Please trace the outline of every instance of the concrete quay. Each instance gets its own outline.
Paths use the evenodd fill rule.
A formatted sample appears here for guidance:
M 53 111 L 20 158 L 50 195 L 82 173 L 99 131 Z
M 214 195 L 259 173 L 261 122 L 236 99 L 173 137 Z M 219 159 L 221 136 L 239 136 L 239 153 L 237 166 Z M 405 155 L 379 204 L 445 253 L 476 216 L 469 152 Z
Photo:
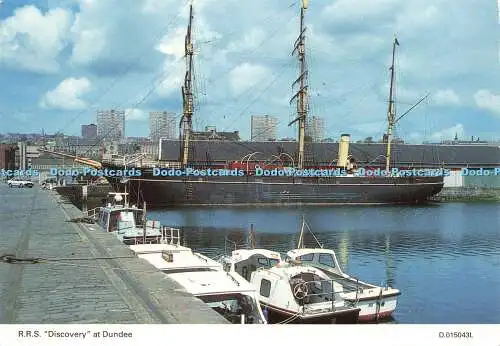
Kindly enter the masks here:
M 176 283 L 145 261 L 134 256 L 130 250 L 111 234 L 104 233 L 95 225 L 80 224 L 66 221 L 83 215 L 73 204 L 63 201 L 55 191 L 43 190 L 37 185 L 32 188 L 11 188 L 0 182 L 0 256 L 13 255 L 19 258 L 43 258 L 49 260 L 38 263 L 26 262 L 8 263 L 0 260 L 0 324 L 35 324 L 39 323 L 56 324 L 80 323 L 139 324 L 171 323 L 184 324 L 206 323 L 210 324 L 229 323 L 200 300 L 187 293 Z

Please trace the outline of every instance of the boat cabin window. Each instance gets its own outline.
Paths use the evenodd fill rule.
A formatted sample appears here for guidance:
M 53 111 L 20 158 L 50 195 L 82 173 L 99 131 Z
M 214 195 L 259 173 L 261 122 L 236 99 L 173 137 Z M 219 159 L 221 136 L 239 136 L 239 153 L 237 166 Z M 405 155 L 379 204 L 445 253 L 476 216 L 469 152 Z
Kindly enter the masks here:
M 234 293 L 230 294 L 208 295 L 200 296 L 196 296 L 214 310 L 220 314 L 226 319 L 232 323 L 237 324 L 241 323 L 241 315 L 244 315 L 245 324 L 260 324 L 264 323 L 260 314 L 260 310 L 257 302 L 249 295 L 238 293 Z
M 264 268 L 270 268 L 278 264 L 280 260 L 268 258 L 262 257 L 260 258 L 258 258 L 258 264 L 262 266 L 264 266 Z
M 110 213 L 109 216 L 110 218 L 108 231 L 113 232 L 118 230 L 121 231 L 134 228 L 142 224 L 142 211 L 126 210 L 118 210 Z
M 262 279 L 261 281 L 260 290 L 260 295 L 264 297 L 270 297 L 271 283 L 270 281 L 266 279 Z
M 276 259 L 269 259 L 269 263 L 270 267 L 274 266 L 280 263 L 280 261 Z
M 335 263 L 334 259 L 332 255 L 327 253 L 321 253 L 319 256 L 319 264 L 325 265 L 330 267 L 335 268 Z
M 131 211 L 123 211 L 119 214 L 118 225 L 120 230 L 124 230 L 134 228 L 136 224 L 136 219 L 135 221 L 134 213 Z
M 298 257 L 297 259 L 304 262 L 308 262 L 313 261 L 314 255 L 313 253 L 309 253 L 311 254 L 306 254 Z

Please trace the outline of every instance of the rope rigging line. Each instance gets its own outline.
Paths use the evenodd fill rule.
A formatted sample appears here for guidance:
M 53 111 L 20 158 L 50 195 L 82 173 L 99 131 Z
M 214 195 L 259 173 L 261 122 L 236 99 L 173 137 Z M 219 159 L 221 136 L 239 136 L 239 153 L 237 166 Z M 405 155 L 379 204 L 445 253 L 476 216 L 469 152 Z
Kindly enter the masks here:
M 167 73 L 163 72 L 159 82 L 156 74 L 154 78 L 150 83 L 156 82 L 140 100 L 136 101 L 132 108 L 134 108 L 143 103 L 163 82 L 173 71 L 168 69 Z M 105 134 L 101 140 L 92 145 L 82 154 L 77 156 L 86 156 L 90 154 L 97 147 L 101 146 L 104 138 L 106 138 L 115 129 L 110 129 L 107 134 Z M 103 97 L 105 93 L 96 100 L 85 110 L 79 113 L 81 114 L 86 111 L 94 104 L 98 101 Z M 115 85 L 118 80 L 115 80 L 110 86 L 106 92 L 110 90 Z M 262 46 L 266 41 L 263 41 L 259 46 L 254 48 L 253 52 Z M 274 37 L 281 27 L 281 26 L 270 36 Z M 119 108 L 123 106 L 127 101 L 126 101 L 114 108 Z M 178 62 L 181 58 L 172 61 L 171 65 Z M 167 28 L 169 28 L 173 25 L 174 20 L 173 19 Z M 233 66 L 224 74 L 231 72 L 234 68 Z M 174 23 L 176 23 L 181 19 L 177 18 Z M 287 7 L 292 7 L 295 3 L 295 1 L 293 4 Z M 71 120 L 74 120 L 79 114 L 78 114 Z M 168 124 L 163 125 L 168 127 Z M 132 62 L 129 67 L 131 67 Z M 210 80 L 208 84 L 210 85 Z
M 136 57 L 129 62 L 117 77 L 115 77 L 107 88 L 92 102 L 83 110 L 79 112 L 66 123 L 58 132 L 62 132 L 80 116 L 91 109 L 92 105 L 93 106 L 105 96 L 118 82 L 124 78 L 133 66 L 135 64 L 145 59 L 148 55 L 141 51 Z M 168 24 L 164 27 L 162 29 L 159 35 L 155 35 L 153 40 L 156 41 L 165 35 L 171 28 L 179 23 L 181 18 L 178 16 L 172 18 Z M 189 1 L 189 0 L 185 0 L 186 2 L 185 7 Z
M 144 102 L 148 97 L 152 95 L 157 88 L 162 84 L 165 79 L 169 77 L 171 73 L 175 72 L 172 70 L 168 70 L 167 72 L 163 71 L 155 75 L 152 80 L 147 84 L 153 84 L 153 86 L 138 100 L 132 105 L 132 108 L 135 108 Z M 106 134 L 102 136 L 102 138 L 88 148 L 83 154 L 78 156 L 85 156 L 89 154 L 93 149 L 101 145 L 106 137 L 116 129 L 112 128 L 106 132 Z M 129 99 L 120 104 L 115 107 L 115 108 L 119 109 L 129 102 Z M 171 66 L 180 61 L 183 58 L 179 58 L 171 61 L 170 66 Z M 162 75 L 159 79 L 158 76 L 160 74 Z M 156 83 L 153 82 L 156 81 Z
M 269 81 L 268 85 L 263 89 L 259 91 L 257 95 L 249 102 L 229 125 L 229 126 L 225 127 L 224 130 L 228 130 L 231 126 L 233 126 L 235 122 L 240 120 L 240 119 L 248 110 L 248 109 L 256 103 L 262 95 L 266 93 L 275 83 L 279 78 L 283 77 L 285 70 L 289 67 L 288 65 L 284 65 L 281 69 L 273 74 L 273 78 Z M 258 81 L 250 88 L 254 88 L 258 85 L 260 85 L 260 81 Z
M 135 63 L 142 61 L 147 55 L 142 52 L 136 56 L 136 58 L 129 62 L 120 74 L 120 75 L 114 78 L 109 86 L 94 100 L 84 109 L 71 118 L 58 132 L 63 132 L 69 124 L 74 122 L 78 117 L 87 112 L 93 107 L 121 80 L 126 76 Z M 179 23 L 181 19 L 178 15 L 170 20 L 170 22 L 161 30 L 160 34 L 155 36 L 154 40 L 156 41 L 165 35 L 171 28 Z M 84 157 L 92 153 L 93 149 L 101 146 L 105 138 L 116 129 L 112 128 L 101 138 L 96 138 L 96 143 L 92 145 L 82 154 L 78 155 Z M 153 93 L 156 87 L 145 96 L 141 102 L 142 102 Z M 115 108 L 119 108 L 128 101 L 128 100 L 121 104 Z M 56 163 L 56 159 L 54 156 L 53 159 L 54 164 Z M 153 81 L 157 80 L 157 74 L 156 74 Z M 190 1 L 186 0 L 185 7 Z M 176 62 L 175 59 L 172 64 Z M 163 70 L 161 74 L 164 74 Z M 153 83 L 151 82 L 147 84 Z
M 135 103 L 131 108 L 135 108 L 144 102 L 148 97 L 152 95 L 155 90 L 162 84 L 164 80 L 168 78 L 171 74 L 177 72 L 172 69 L 167 69 L 167 72 L 163 71 L 160 73 L 162 77 L 158 78 L 156 74 L 155 76 L 149 84 L 154 84 L 146 93 L 142 98 L 135 102 Z M 102 139 L 100 143 L 99 141 L 95 144 L 90 146 L 84 154 L 78 156 L 84 156 L 88 155 L 91 151 L 102 144 Z M 173 60 L 170 64 L 170 66 L 182 60 L 182 57 L 177 58 L 179 59 Z M 233 70 L 236 65 L 230 67 L 230 69 L 223 74 L 226 74 Z M 107 134 L 103 136 L 104 138 L 114 131 L 114 129 L 110 129 Z M 124 104 L 128 102 L 128 100 L 120 104 L 116 108 L 121 108 Z M 277 27 L 279 28 L 270 36 L 272 37 L 276 34 L 281 27 Z M 260 46 L 253 49 L 255 50 L 259 48 Z M 177 22 L 181 19 L 177 18 Z M 168 124 L 163 125 L 168 127 Z M 264 41 L 261 45 L 265 42 Z M 153 82 L 156 81 L 156 83 Z M 196 85 L 193 86 L 196 87 Z
M 279 32 L 285 26 L 280 22 L 278 20 L 275 30 L 264 40 L 257 46 L 251 49 L 249 56 L 259 50 L 265 43 L 269 43 Z M 206 87 L 214 87 L 216 82 L 223 82 L 224 77 L 233 71 L 235 67 L 239 66 L 239 62 L 232 65 L 222 73 L 217 75 L 217 80 L 209 79 L 207 84 L 206 82 Z M 232 105 L 226 102 L 226 106 L 221 110 L 217 112 L 223 114 L 230 107 L 235 107 L 237 104 Z M 287 24 L 295 18 L 291 17 L 286 24 Z M 237 96 L 233 96 L 233 99 L 237 99 L 240 95 L 235 95 Z M 258 82 L 251 86 L 253 88 Z

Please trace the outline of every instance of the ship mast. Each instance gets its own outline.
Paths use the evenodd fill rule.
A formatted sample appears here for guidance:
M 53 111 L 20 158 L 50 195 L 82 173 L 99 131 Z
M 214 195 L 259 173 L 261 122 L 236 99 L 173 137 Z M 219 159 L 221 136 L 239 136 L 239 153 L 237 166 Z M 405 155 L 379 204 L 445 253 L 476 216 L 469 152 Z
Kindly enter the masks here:
M 392 131 L 396 121 L 395 119 L 394 96 L 394 83 L 395 73 L 394 69 L 395 63 L 395 56 L 396 46 L 399 46 L 399 43 L 396 37 L 394 37 L 393 45 L 392 58 L 392 63 L 390 69 L 391 73 L 390 82 L 389 98 L 388 115 L 388 122 L 387 141 L 386 164 L 385 170 L 388 172 L 390 168 L 391 151 Z
M 182 87 L 183 107 L 183 114 L 181 119 L 182 137 L 183 142 L 181 162 L 184 168 L 187 165 L 189 152 L 189 143 L 192 126 L 193 104 L 192 79 L 193 63 L 193 53 L 192 32 L 193 10 L 193 5 L 190 3 L 189 14 L 189 22 L 185 39 L 185 49 L 186 71 L 184 82 L 184 86 Z
M 298 121 L 298 153 L 297 168 L 301 170 L 304 166 L 304 153 L 305 129 L 307 114 L 307 78 L 308 74 L 305 57 L 305 35 L 304 17 L 305 11 L 308 7 L 308 0 L 302 0 L 302 3 L 300 17 L 300 33 L 298 38 L 295 43 L 294 49 L 292 53 L 293 56 L 297 50 L 298 52 L 298 57 L 300 65 L 300 74 L 297 80 L 292 84 L 292 88 L 299 82 L 300 87 L 297 93 L 291 98 L 290 103 L 297 99 L 297 118 L 290 123 L 289 126 Z

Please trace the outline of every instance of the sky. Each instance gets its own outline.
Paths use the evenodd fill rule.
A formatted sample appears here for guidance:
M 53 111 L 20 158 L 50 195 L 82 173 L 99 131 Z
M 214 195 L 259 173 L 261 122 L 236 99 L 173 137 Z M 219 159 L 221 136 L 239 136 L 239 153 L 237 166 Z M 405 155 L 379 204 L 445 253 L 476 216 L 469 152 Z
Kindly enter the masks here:
M 399 115 L 427 94 L 431 95 L 397 123 L 396 134 L 409 142 L 452 140 L 456 133 L 462 139 L 500 140 L 499 18 L 496 0 L 311 0 L 306 13 L 306 56 L 309 72 L 309 116 L 325 117 L 327 137 L 338 139 L 341 133 L 350 133 L 353 139 L 382 138 L 386 125 L 392 43 L 395 34 L 400 44 L 396 53 L 396 111 Z M 188 0 L 4 0 L 0 12 L 0 133 L 21 132 L 81 134 L 80 125 L 96 122 L 96 111 L 102 109 L 126 109 L 126 136 L 148 136 L 148 112 L 162 110 L 181 113 L 181 86 L 185 70 L 184 39 L 188 18 Z M 196 131 L 212 124 L 219 131 L 239 130 L 243 139 L 250 138 L 250 116 L 266 114 L 278 117 L 278 137 L 296 137 L 297 127 L 288 125 L 297 110 L 289 101 L 295 91 L 290 87 L 299 74 L 297 57 L 290 55 L 299 31 L 300 0 L 194 0 L 195 80 L 196 105 L 193 123 Z

